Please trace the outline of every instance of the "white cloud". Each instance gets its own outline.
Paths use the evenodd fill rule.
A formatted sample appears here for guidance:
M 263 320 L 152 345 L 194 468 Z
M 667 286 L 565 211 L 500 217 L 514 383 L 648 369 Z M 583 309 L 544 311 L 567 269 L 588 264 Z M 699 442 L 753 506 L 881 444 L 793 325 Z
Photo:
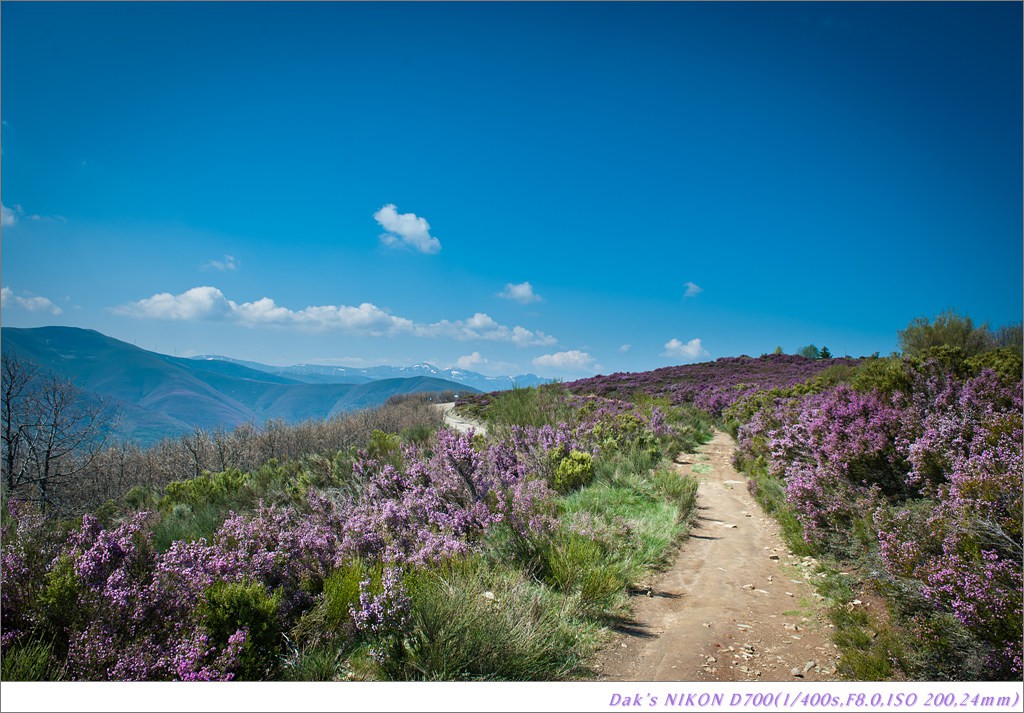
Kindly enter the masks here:
M 190 289 L 178 295 L 167 293 L 158 293 L 144 299 L 114 308 L 115 313 L 138 318 L 148 318 L 174 320 L 220 320 L 231 319 L 238 306 L 226 299 L 219 289 L 209 286 L 202 286 Z
M 222 260 L 209 260 L 201 266 L 201 269 L 206 270 L 229 271 L 233 271 L 237 269 L 238 263 L 235 257 L 230 255 L 225 254 Z
M 6 227 L 10 227 L 14 225 L 23 217 L 36 222 L 46 222 L 50 223 L 54 222 L 67 223 L 67 219 L 61 215 L 46 216 L 35 214 L 26 214 L 21 205 L 16 204 L 9 208 L 0 204 L 0 226 Z
M 490 376 L 509 375 L 516 373 L 519 368 L 514 364 L 502 361 L 493 361 L 481 355 L 479 351 L 475 351 L 471 354 L 460 357 L 456 360 L 455 367 L 459 369 L 474 371 L 480 373 Z
M 446 336 L 460 341 L 479 340 L 509 342 L 521 347 L 540 346 L 548 346 L 557 343 L 557 339 L 540 331 L 532 331 L 517 325 L 511 328 L 500 324 L 485 313 L 477 313 L 468 319 L 454 321 L 444 320 L 428 325 L 421 325 L 416 328 L 416 335 L 421 336 Z
M 4 205 L 0 204 L 0 226 L 5 227 L 9 227 L 14 225 L 17 223 L 20 206 L 15 206 L 15 209 L 13 210 Z
M 387 232 L 379 236 L 383 244 L 390 246 L 404 245 L 424 254 L 437 254 L 441 249 L 441 242 L 429 233 L 430 226 L 427 220 L 412 213 L 398 214 L 396 204 L 387 204 L 373 214 L 374 218 Z
M 63 310 L 49 299 L 44 297 L 31 295 L 24 297 L 15 295 L 11 289 L 6 286 L 0 289 L 0 307 L 16 307 L 33 312 L 49 312 L 50 314 L 57 315 L 61 314 Z
M 595 366 L 595 359 L 588 353 L 577 350 L 571 350 L 557 353 L 543 355 L 536 358 L 532 362 L 535 366 L 543 368 L 545 367 L 563 370 L 578 371 L 585 371 L 591 369 Z
M 664 345 L 665 351 L 662 355 L 668 357 L 677 357 L 692 360 L 696 360 L 697 358 L 709 356 L 709 354 L 702 346 L 701 339 L 695 338 L 684 344 L 680 340 L 673 338 Z
M 504 290 L 496 295 L 499 297 L 514 300 L 522 304 L 527 304 L 542 301 L 541 297 L 534 293 L 531 282 L 525 281 L 519 284 L 507 283 Z
M 396 317 L 369 303 L 354 307 L 341 305 L 311 306 L 297 311 L 277 305 L 273 299 L 265 297 L 255 301 L 239 304 L 226 298 L 217 287 L 203 286 L 190 289 L 178 295 L 164 293 L 114 308 L 115 313 L 133 317 L 178 320 L 216 320 L 234 321 L 247 326 L 273 326 L 305 328 L 313 330 L 334 329 L 377 336 L 411 330 L 414 324 L 409 320 Z
M 626 343 L 628 344 L 623 344 L 619 347 L 618 351 L 621 353 L 625 353 L 629 352 L 632 346 L 633 345 Z
M 44 216 L 36 214 L 31 214 L 26 217 L 30 220 L 40 222 L 46 222 L 53 223 L 51 222 L 67 223 L 67 219 L 65 217 L 58 215 L 48 216 Z
M 685 287 L 684 298 L 693 297 L 702 292 L 703 292 L 703 288 L 692 282 L 685 282 Z
M 231 321 L 247 326 L 271 326 L 302 329 L 310 331 L 334 330 L 373 336 L 408 334 L 419 337 L 447 337 L 462 341 L 476 340 L 506 342 L 521 346 L 545 346 L 558 343 L 554 337 L 518 326 L 510 327 L 498 323 L 487 314 L 477 313 L 465 320 L 444 320 L 431 324 L 419 324 L 409 319 L 397 316 L 371 303 L 363 303 L 358 306 L 334 305 L 310 306 L 297 311 L 281 306 L 268 297 L 240 304 L 228 299 L 217 287 L 204 286 L 193 288 L 177 295 L 163 293 L 113 308 L 113 313 L 138 318 L 183 320 Z
M 456 364 L 460 369 L 472 369 L 486 362 L 487 360 L 483 358 L 480 352 L 476 351 L 469 355 L 462 356 L 457 359 Z

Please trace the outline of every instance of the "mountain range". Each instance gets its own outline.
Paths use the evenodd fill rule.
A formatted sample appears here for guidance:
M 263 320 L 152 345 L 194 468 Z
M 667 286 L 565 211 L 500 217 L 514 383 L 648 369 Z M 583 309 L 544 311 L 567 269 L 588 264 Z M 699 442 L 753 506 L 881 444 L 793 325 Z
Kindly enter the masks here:
M 406 367 L 380 366 L 361 368 L 305 364 L 281 367 L 273 366 L 216 355 L 191 356 L 194 360 L 230 362 L 275 375 L 289 378 L 308 383 L 363 383 L 383 379 L 426 377 L 440 378 L 486 392 L 541 385 L 552 381 L 533 374 L 523 374 L 516 376 L 488 376 L 468 370 L 450 368 L 440 369 L 430 364 L 422 363 Z
M 2 353 L 13 353 L 38 365 L 44 373 L 50 371 L 71 380 L 89 396 L 102 398 L 105 404 L 119 413 L 117 434 L 145 445 L 186 433 L 197 427 L 230 429 L 246 422 L 260 425 L 271 418 L 293 423 L 381 405 L 391 396 L 421 392 L 476 392 L 482 390 L 453 378 L 464 375 L 492 391 L 512 386 L 492 385 L 484 376 L 470 372 L 442 371 L 431 366 L 358 369 L 313 366 L 275 367 L 218 357 L 182 358 L 148 351 L 91 330 L 57 326 L 34 328 L 1 328 Z

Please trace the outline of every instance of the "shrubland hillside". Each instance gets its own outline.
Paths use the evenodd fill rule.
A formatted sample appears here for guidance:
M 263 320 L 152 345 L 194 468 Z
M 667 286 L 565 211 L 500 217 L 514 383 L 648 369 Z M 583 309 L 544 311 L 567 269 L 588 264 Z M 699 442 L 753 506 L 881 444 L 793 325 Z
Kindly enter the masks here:
M 1020 328 L 995 334 L 954 315 L 912 323 L 900 336 L 904 354 L 850 361 L 771 356 L 737 359 L 461 398 L 457 410 L 487 425 L 487 436 L 441 429 L 440 414 L 425 397 L 399 397 L 382 408 L 315 422 L 182 438 L 145 451 L 93 453 L 89 468 L 58 471 L 69 483 L 120 479 L 106 500 L 82 515 L 52 502 L 21 443 L 5 436 L 3 526 L 3 678 L 105 680 L 549 680 L 593 677 L 589 664 L 615 624 L 629 617 L 631 589 L 682 546 L 696 502 L 697 482 L 670 465 L 669 459 L 710 439 L 713 424 L 737 437 L 736 464 L 763 510 L 777 519 L 792 549 L 821 563 L 815 576 L 842 655 L 838 675 L 852 679 L 1019 680 L 1021 674 L 1022 472 L 1022 394 Z M 885 603 L 870 613 L 858 605 L 863 594 Z
M 118 414 L 115 436 L 149 446 L 165 438 L 184 435 L 196 429 L 231 429 L 247 423 L 259 425 L 271 418 L 289 423 L 324 418 L 382 404 L 392 396 L 419 392 L 476 391 L 472 388 L 432 376 L 412 376 L 405 378 L 335 380 L 329 383 L 314 383 L 228 361 L 186 359 L 147 351 L 92 330 L 63 327 L 23 329 L 2 328 L 2 353 L 31 362 L 44 372 L 51 371 L 74 382 L 77 387 L 96 399 L 102 399 L 109 412 Z

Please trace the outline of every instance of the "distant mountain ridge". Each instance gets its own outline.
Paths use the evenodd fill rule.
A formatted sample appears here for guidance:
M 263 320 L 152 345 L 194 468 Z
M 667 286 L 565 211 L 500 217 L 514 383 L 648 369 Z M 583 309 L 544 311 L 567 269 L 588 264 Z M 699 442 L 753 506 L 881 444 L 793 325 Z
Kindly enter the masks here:
M 121 413 L 118 434 L 146 445 L 199 428 L 232 428 L 247 422 L 260 425 L 272 418 L 292 423 L 380 405 L 393 395 L 438 391 L 475 392 L 479 389 L 428 374 L 401 377 L 317 382 L 256 369 L 236 361 L 216 359 L 188 359 L 150 352 L 91 330 L 67 327 L 16 328 L 4 327 L 0 331 L 3 353 L 14 353 L 39 365 L 43 371 L 52 371 L 71 380 L 87 394 L 96 396 Z
M 312 383 L 362 383 L 382 379 L 419 377 L 424 376 L 443 379 L 468 386 L 485 392 L 515 388 L 523 388 L 549 383 L 553 381 L 531 373 L 514 376 L 497 376 L 491 377 L 472 371 L 452 368 L 440 369 L 430 364 L 422 363 L 404 367 L 386 365 L 362 368 L 307 364 L 301 364 L 283 367 L 273 366 L 216 355 L 203 355 L 190 358 L 202 361 L 221 361 L 233 363 L 275 375 Z

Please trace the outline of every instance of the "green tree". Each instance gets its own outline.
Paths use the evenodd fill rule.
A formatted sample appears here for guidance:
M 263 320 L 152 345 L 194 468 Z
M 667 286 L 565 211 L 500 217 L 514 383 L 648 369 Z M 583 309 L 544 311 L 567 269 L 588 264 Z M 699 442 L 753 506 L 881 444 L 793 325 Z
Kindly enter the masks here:
M 996 340 L 986 323 L 976 327 L 970 317 L 962 315 L 953 310 L 946 310 L 931 320 L 925 317 L 914 318 L 905 329 L 898 332 L 897 337 L 898 345 L 904 356 L 913 357 L 923 356 L 932 348 L 945 346 L 959 348 L 968 358 L 989 350 L 996 346 Z
M 828 359 L 832 358 L 832 354 L 827 346 L 823 346 L 820 351 L 819 358 L 824 359 Z
M 797 355 L 812 359 L 816 359 L 820 358 L 820 350 L 812 343 L 797 350 Z
M 783 348 L 781 346 L 777 346 L 772 353 L 775 355 L 781 355 L 785 352 L 783 352 Z

